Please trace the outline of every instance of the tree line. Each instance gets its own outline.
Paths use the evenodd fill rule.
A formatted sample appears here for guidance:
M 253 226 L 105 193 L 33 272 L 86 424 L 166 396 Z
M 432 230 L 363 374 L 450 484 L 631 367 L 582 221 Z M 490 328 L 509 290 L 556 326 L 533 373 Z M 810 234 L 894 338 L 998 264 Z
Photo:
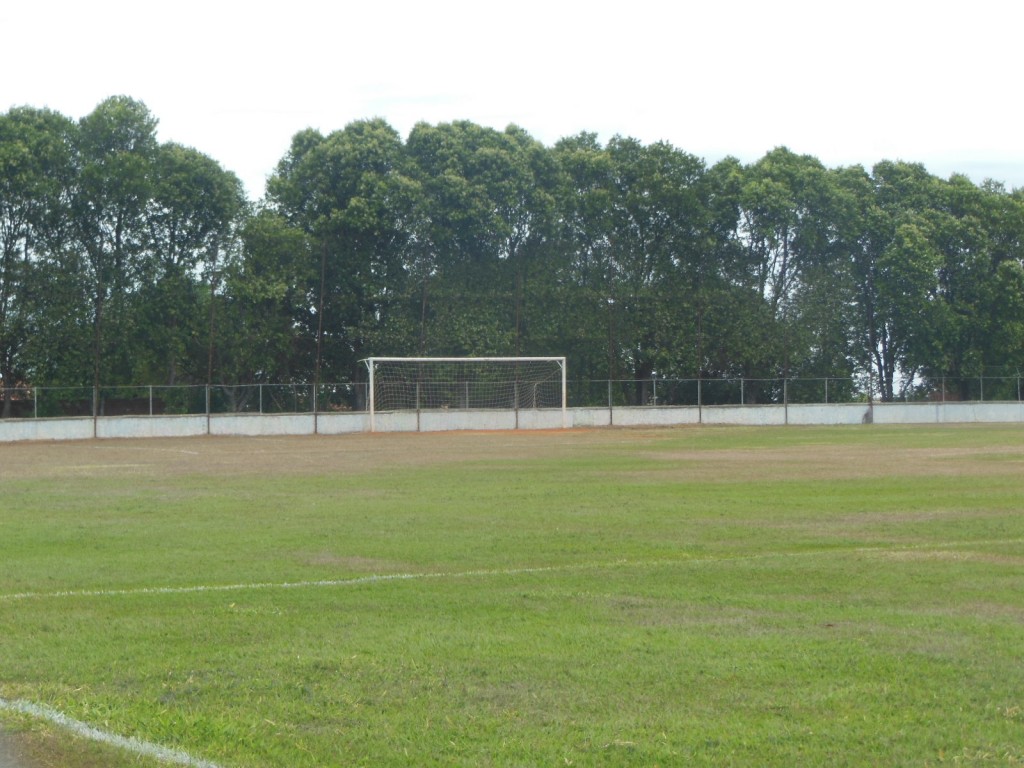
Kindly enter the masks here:
M 467 122 L 416 125 L 404 140 L 384 119 L 359 120 L 326 135 L 311 129 L 296 133 L 258 201 L 247 200 L 238 177 L 198 150 L 156 140 L 157 120 L 140 101 L 115 96 L 78 121 L 46 109 L 19 106 L 0 116 L 0 370 L 6 411 L 15 388 L 31 385 L 93 387 L 127 384 L 345 382 L 366 380 L 359 360 L 370 355 L 451 356 L 566 355 L 573 379 L 634 379 L 639 402 L 651 377 L 703 379 L 825 377 L 865 380 L 883 400 L 948 377 L 967 389 L 986 370 L 1018 371 L 1024 360 L 1024 193 L 993 181 L 975 185 L 966 176 L 934 177 L 921 164 L 884 160 L 872 166 L 826 167 L 816 158 L 778 147 L 750 165 L 729 157 L 711 164 L 669 144 L 581 133 L 546 147 L 516 125 L 500 131 Z

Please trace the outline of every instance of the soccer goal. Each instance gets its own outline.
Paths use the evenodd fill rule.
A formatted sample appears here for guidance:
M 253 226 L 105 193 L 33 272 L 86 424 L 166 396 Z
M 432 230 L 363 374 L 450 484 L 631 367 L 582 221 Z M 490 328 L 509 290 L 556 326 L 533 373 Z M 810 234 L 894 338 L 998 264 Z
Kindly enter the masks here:
M 561 413 L 558 422 L 563 428 L 567 426 L 566 393 L 566 363 L 564 357 L 501 357 L 425 358 L 372 357 L 363 360 L 368 370 L 368 404 L 371 431 L 377 431 L 377 416 L 382 413 L 415 412 L 417 432 L 421 429 L 423 412 L 434 415 L 429 424 L 442 423 L 438 415 L 458 412 L 459 418 L 446 419 L 457 428 L 488 428 L 500 423 L 484 414 L 473 417 L 469 412 L 503 412 L 511 417 L 510 427 L 519 429 L 521 411 L 557 410 Z

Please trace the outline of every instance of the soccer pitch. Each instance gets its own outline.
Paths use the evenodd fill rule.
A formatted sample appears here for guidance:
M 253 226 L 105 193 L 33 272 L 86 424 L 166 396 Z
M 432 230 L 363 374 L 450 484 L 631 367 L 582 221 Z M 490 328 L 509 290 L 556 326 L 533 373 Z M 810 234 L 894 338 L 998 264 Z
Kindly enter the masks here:
M 264 767 L 335 766 L 1016 765 L 1024 760 L 1024 428 L 989 427 L 697 428 L 273 438 L 218 438 L 0 445 L 0 724 L 24 765 Z

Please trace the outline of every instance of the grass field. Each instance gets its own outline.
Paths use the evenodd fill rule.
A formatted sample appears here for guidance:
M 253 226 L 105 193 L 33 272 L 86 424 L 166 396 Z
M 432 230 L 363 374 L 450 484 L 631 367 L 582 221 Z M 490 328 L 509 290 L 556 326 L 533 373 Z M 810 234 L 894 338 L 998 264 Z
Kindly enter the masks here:
M 725 428 L 124 441 L 0 445 L 0 701 L 0 722 L 24 766 L 158 766 L 165 757 L 84 740 L 47 718 L 12 707 L 29 705 L 220 768 L 335 766 L 1024 765 L 1024 429 L 1018 426 L 875 427 Z

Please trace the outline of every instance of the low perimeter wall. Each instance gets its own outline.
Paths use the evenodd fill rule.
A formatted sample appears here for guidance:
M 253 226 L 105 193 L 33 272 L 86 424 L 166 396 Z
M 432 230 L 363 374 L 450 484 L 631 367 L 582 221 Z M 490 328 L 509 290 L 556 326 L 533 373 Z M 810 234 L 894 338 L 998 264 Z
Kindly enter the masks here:
M 790 426 L 811 425 L 984 423 L 1024 423 L 1024 403 L 883 403 L 870 405 L 862 404 L 618 408 L 574 408 L 568 410 L 565 425 L 571 428 L 706 425 Z M 229 414 L 177 416 L 127 416 L 0 420 L 0 442 L 61 440 L 228 435 L 252 436 L 362 433 L 372 431 L 369 413 L 343 413 L 339 414 Z M 469 430 L 560 429 L 563 425 L 561 410 L 505 411 L 450 410 L 375 414 L 373 429 L 380 432 L 399 432 Z

